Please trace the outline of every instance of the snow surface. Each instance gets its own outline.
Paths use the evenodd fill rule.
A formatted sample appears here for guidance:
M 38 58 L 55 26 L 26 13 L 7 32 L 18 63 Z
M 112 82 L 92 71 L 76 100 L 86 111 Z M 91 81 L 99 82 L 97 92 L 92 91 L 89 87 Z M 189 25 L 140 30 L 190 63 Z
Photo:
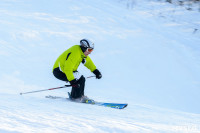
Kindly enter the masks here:
M 189 11 L 183 7 L 159 1 L 147 0 L 142 1 L 130 0 L 111 0 L 107 1 L 97 0 L 52 0 L 48 1 L 42 0 L 1 0 L 0 5 L 0 91 L 0 132 L 5 133 L 32 132 L 43 133 L 56 132 L 60 133 L 71 132 L 109 132 L 166 133 L 200 133 L 200 108 L 199 104 L 200 84 L 200 14 L 197 10 Z M 53 95 L 66 97 L 70 88 L 42 92 L 23 95 L 19 95 L 20 92 L 32 91 L 51 88 L 66 84 L 54 78 L 52 74 L 52 68 L 55 61 L 60 54 L 72 45 L 79 44 L 79 40 L 83 38 L 89 38 L 95 42 L 95 50 L 90 56 L 98 68 L 102 73 L 103 77 L 100 81 L 93 78 L 87 79 L 85 92 L 89 97 L 98 101 L 128 103 L 128 107 L 122 110 L 113 109 L 104 107 L 67 102 L 63 100 L 54 100 L 45 98 L 46 95 Z M 79 69 L 86 77 L 93 74 L 81 65 Z

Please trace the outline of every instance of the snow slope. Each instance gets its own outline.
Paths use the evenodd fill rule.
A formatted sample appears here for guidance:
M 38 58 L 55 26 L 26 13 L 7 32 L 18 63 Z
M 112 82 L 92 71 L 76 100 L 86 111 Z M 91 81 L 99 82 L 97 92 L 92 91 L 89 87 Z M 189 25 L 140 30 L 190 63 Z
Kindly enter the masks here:
M 112 0 L 108 1 L 94 0 L 53 0 L 49 1 L 41 0 L 1 0 L 0 5 L 0 90 L 0 132 L 68 132 L 131 132 L 152 133 L 159 132 L 196 133 L 200 132 L 200 109 L 199 105 L 200 81 L 200 55 L 199 50 L 200 34 L 198 30 L 200 22 L 200 13 L 196 11 L 188 11 L 182 8 L 162 2 L 148 1 L 136 1 L 131 5 L 133 1 L 118 1 Z M 90 97 L 98 101 L 129 103 L 128 107 L 123 110 L 119 110 L 89 105 L 67 102 L 63 100 L 53 100 L 44 98 L 47 95 L 53 95 L 66 97 L 70 88 L 56 90 L 19 96 L 19 92 L 23 92 L 50 88 L 64 85 L 64 83 L 55 79 L 52 74 L 52 67 L 57 57 L 68 48 L 75 44 L 79 44 L 79 40 L 85 37 L 91 39 L 95 42 L 95 50 L 90 56 L 103 75 L 101 80 L 92 79 L 87 79 L 86 84 L 86 94 Z M 81 65 L 79 69 L 86 77 L 92 75 L 88 70 Z

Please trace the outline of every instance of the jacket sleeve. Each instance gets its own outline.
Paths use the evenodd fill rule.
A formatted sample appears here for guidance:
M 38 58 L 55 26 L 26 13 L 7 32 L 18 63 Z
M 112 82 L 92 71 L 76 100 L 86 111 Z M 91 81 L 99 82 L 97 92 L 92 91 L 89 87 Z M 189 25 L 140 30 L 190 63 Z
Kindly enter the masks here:
M 71 57 L 75 55 L 71 54 L 67 59 L 65 62 L 64 67 L 65 65 L 64 70 L 64 72 L 68 80 L 68 81 L 72 81 L 74 78 L 73 71 L 74 65 L 74 61 L 73 59 L 72 61 L 73 57 Z
M 96 68 L 96 67 L 93 62 L 89 56 L 87 56 L 86 60 L 85 58 L 86 63 L 83 65 L 86 66 L 92 73 Z

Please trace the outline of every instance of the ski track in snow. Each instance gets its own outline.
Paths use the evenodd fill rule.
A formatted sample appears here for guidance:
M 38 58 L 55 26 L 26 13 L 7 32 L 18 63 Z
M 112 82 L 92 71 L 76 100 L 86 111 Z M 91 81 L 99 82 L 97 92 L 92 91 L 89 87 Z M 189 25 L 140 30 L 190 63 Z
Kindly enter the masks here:
M 119 1 L 112 0 L 108 1 L 76 0 L 77 1 L 67 0 L 49 1 L 49 2 L 33 0 L 28 1 L 2 0 L 0 6 L 0 59 L 1 63 L 0 70 L 0 132 L 5 133 L 27 133 L 32 132 L 43 133 L 90 132 L 145 133 L 200 133 L 200 110 L 199 106 L 200 68 L 199 40 L 200 33 L 198 30 L 194 33 L 195 28 L 199 29 L 200 17 L 200 13 L 193 11 L 189 12 L 180 7 L 175 7 L 167 3 L 150 1 L 136 2 L 130 10 L 131 4 L 129 0 Z M 56 80 L 52 75 L 51 70 L 54 62 L 59 55 L 73 44 L 78 44 L 80 39 L 85 37 L 93 39 L 95 43 L 95 50 L 91 57 L 103 74 L 102 80 L 88 79 L 86 83 L 86 94 L 97 101 L 110 102 L 128 103 L 128 107 L 122 110 L 108 108 L 69 102 L 62 100 L 45 99 L 45 95 L 67 96 L 68 88 L 58 90 L 19 96 L 19 92 L 24 92 L 45 89 L 58 86 L 63 86 L 63 82 Z M 81 66 L 79 70 L 85 75 L 91 75 L 88 70 Z

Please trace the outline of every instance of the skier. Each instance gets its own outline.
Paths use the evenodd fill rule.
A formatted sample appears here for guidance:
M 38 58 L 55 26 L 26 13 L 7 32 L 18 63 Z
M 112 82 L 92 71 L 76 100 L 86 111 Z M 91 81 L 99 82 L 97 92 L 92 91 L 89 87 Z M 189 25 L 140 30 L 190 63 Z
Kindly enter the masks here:
M 81 62 L 83 63 L 85 67 L 87 67 L 90 71 L 94 73 L 97 79 L 100 79 L 102 76 L 100 72 L 96 67 L 91 59 L 88 55 L 93 51 L 94 47 L 94 43 L 87 39 L 83 39 L 81 40 L 80 41 L 80 45 L 75 45 L 70 48 L 61 54 L 56 61 L 53 67 L 53 75 L 58 79 L 66 82 L 70 82 L 70 83 L 72 86 L 70 97 L 71 99 L 76 101 L 85 102 L 90 99 L 88 97 L 84 95 L 85 82 L 85 78 L 82 74 L 81 76 L 77 70 Z

